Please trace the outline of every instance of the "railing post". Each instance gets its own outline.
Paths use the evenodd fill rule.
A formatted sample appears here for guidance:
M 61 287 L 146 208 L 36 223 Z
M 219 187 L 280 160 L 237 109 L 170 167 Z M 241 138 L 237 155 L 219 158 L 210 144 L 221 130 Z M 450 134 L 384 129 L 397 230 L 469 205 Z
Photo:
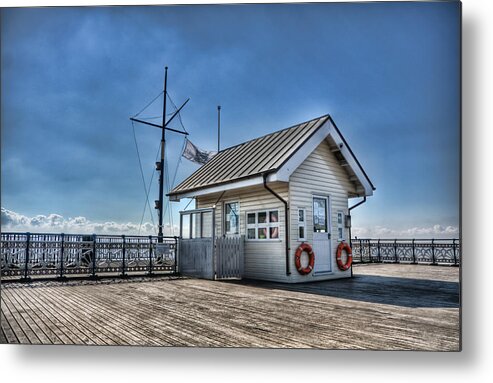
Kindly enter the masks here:
M 397 239 L 394 239 L 394 253 L 395 263 L 400 263 L 398 258 L 397 251 Z
M 152 235 L 149 235 L 149 270 L 148 275 L 153 275 L 152 268 L 153 268 L 152 257 Z
M 373 263 L 373 260 L 371 254 L 371 239 L 368 239 L 368 252 L 370 263 Z
M 431 243 L 432 253 L 432 265 L 437 265 L 436 261 L 435 260 L 435 250 L 434 252 L 435 248 L 434 240 L 433 238 Z
M 27 238 L 26 239 L 26 248 L 25 259 L 24 272 L 24 276 L 22 279 L 22 281 L 27 281 L 30 279 L 28 275 L 28 267 L 30 252 L 30 235 L 31 235 L 28 231 L 26 234 Z
M 92 278 L 96 278 L 96 241 L 97 239 L 96 234 L 93 234 L 93 242 L 92 261 Z
M 178 254 L 179 248 L 178 250 L 179 244 L 179 237 L 174 236 L 175 243 L 174 260 L 174 274 L 177 274 L 178 272 Z
M 380 243 L 380 239 L 379 237 L 377 244 L 377 257 L 379 264 L 381 261 L 381 256 Z
M 412 252 L 413 262 L 411 263 L 416 264 L 417 264 L 416 260 L 415 251 L 415 240 L 413 237 L 412 244 Z
M 363 256 L 363 252 L 362 239 L 360 238 L 359 242 L 360 242 L 359 246 L 360 252 L 361 262 L 364 263 Z
M 456 240 L 454 237 L 453 242 L 453 250 L 454 262 L 454 266 L 457 266 L 457 262 L 456 249 Z
M 203 236 L 203 212 L 200 212 L 200 238 L 204 237 Z
M 194 238 L 193 229 L 193 223 L 194 213 L 192 213 L 190 214 L 189 231 L 190 235 L 190 239 Z
M 59 278 L 62 279 L 63 279 L 64 265 L 64 233 L 62 233 L 61 236 L 61 240 L 60 259 L 60 274 Z
M 125 268 L 126 270 L 125 258 L 126 254 L 125 239 L 125 235 L 122 235 L 122 241 L 123 239 L 122 246 L 122 272 L 121 277 L 126 277 Z
M 183 237 L 183 231 L 182 233 L 183 223 L 183 215 L 180 211 L 180 223 L 179 236 L 182 237 Z
M 43 242 L 42 259 L 41 266 L 42 268 L 44 264 L 45 266 L 46 258 L 46 243 L 47 243 L 46 239 L 46 235 L 43 235 Z M 38 264 L 40 263 L 38 257 Z M 39 237 L 38 240 L 39 242 Z

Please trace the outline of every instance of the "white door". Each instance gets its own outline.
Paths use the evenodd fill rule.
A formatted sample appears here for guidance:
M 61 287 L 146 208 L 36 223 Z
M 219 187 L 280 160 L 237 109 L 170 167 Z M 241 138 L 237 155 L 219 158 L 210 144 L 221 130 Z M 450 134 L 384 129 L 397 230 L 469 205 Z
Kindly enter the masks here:
M 315 260 L 313 273 L 331 272 L 331 242 L 330 201 L 330 197 L 322 196 L 313 196 L 313 251 L 315 255 Z

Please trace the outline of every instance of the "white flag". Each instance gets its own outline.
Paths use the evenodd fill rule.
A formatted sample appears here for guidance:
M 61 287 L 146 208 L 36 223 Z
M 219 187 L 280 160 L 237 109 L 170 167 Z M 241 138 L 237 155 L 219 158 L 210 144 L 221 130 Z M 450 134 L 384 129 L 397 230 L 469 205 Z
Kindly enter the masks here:
M 212 151 L 208 151 L 202 150 L 198 148 L 187 139 L 186 140 L 186 144 L 182 156 L 191 161 L 202 165 L 209 161 L 217 152 Z

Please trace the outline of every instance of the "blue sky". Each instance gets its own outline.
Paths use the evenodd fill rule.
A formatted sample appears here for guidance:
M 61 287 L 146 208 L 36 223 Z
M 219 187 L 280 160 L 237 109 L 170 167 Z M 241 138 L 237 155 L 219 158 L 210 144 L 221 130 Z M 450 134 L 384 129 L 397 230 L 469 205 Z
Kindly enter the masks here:
M 169 67 L 169 92 L 176 105 L 191 97 L 181 116 L 192 141 L 204 149 L 216 149 L 216 106 L 222 104 L 222 147 L 226 147 L 330 112 L 377 189 L 367 203 L 353 211 L 353 224 L 359 236 L 458 236 L 459 217 L 460 69 L 460 4 L 456 2 L 432 3 L 380 3 L 114 7 L 2 9 L 1 20 L 1 190 L 2 224 L 4 229 L 44 228 L 131 231 L 140 223 L 145 197 L 129 117 L 135 114 L 162 90 L 165 64 Z M 141 125 L 135 127 L 146 178 L 150 180 L 159 140 L 159 130 Z M 182 144 L 182 136 L 168 133 L 169 168 L 173 172 Z M 179 167 L 176 184 L 198 167 L 184 159 Z M 141 115 L 158 116 L 162 113 L 160 99 Z M 151 201 L 157 198 L 157 182 L 154 178 Z M 177 212 L 183 204 L 174 206 L 175 223 Z M 152 222 L 147 212 L 144 221 Z

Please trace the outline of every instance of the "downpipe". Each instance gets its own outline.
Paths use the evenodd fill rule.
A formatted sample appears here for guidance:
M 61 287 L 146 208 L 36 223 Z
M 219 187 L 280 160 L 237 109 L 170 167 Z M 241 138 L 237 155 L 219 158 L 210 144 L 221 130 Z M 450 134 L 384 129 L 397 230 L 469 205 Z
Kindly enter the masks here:
M 262 174 L 263 180 L 263 184 L 264 188 L 268 191 L 284 204 L 285 209 L 285 249 L 286 271 L 287 276 L 291 275 L 289 260 L 290 247 L 289 234 L 289 211 L 288 202 L 285 200 L 278 194 L 267 185 L 267 173 Z
M 366 196 L 364 196 L 362 201 L 359 202 L 353 206 L 348 209 L 348 215 L 350 219 L 349 235 L 349 243 L 352 250 L 352 236 L 351 231 L 352 223 L 351 214 L 351 210 L 361 205 L 366 202 L 367 199 Z M 351 277 L 353 277 L 353 270 L 351 266 Z

